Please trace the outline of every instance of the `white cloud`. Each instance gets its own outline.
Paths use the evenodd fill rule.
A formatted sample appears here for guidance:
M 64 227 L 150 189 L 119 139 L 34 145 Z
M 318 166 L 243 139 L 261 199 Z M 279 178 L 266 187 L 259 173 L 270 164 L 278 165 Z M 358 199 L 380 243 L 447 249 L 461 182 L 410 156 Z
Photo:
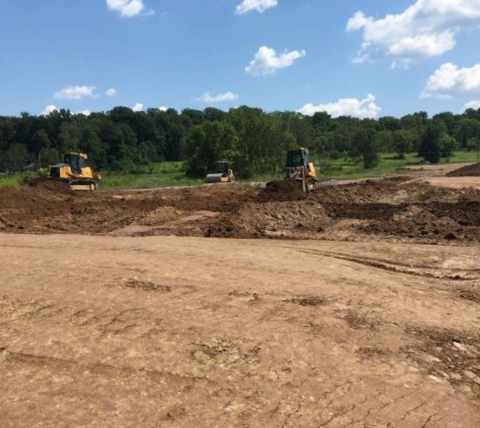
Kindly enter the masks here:
M 341 116 L 350 116 L 360 118 L 374 118 L 380 113 L 381 109 L 375 102 L 375 96 L 368 94 L 366 98 L 360 100 L 355 98 L 340 99 L 333 103 L 321 104 L 319 105 L 307 104 L 298 110 L 297 111 L 305 115 L 312 115 L 317 112 L 326 112 L 335 118 Z
M 87 109 L 85 110 L 81 110 L 83 111 L 78 112 L 78 114 L 84 114 L 82 115 L 89 116 L 91 113 L 91 111 Z
M 48 105 L 41 114 L 46 116 L 53 112 L 54 111 L 59 111 L 59 109 L 54 105 Z
M 463 108 L 463 111 L 465 111 L 468 109 L 472 109 L 476 110 L 480 109 L 480 100 L 474 100 L 465 104 Z
M 216 95 L 214 95 L 209 92 L 207 92 L 196 100 L 201 101 L 207 103 L 214 103 L 226 101 L 232 101 L 238 99 L 238 94 L 229 91 L 229 92 L 224 93 L 220 93 Z
M 142 111 L 144 106 L 143 105 L 142 103 L 136 103 L 132 108 L 133 111 L 136 112 Z
M 111 10 L 119 13 L 123 17 L 132 17 L 141 14 L 142 12 L 145 14 L 154 14 L 154 11 L 150 9 L 147 10 L 144 4 L 143 0 L 106 0 L 107 7 Z
M 157 108 L 159 109 L 157 110 L 163 111 L 167 111 L 169 108 L 170 107 L 162 106 Z
M 363 30 L 363 42 L 359 51 L 353 62 L 362 63 L 371 60 L 388 58 L 392 60 L 392 66 L 400 65 L 406 67 L 430 57 L 439 56 L 454 48 L 456 44 L 456 35 L 462 29 L 478 27 L 480 23 L 480 0 L 418 0 L 414 4 L 398 15 L 387 15 L 383 18 L 379 19 L 368 17 L 362 12 L 356 12 L 349 20 L 346 27 L 347 32 Z
M 245 69 L 246 73 L 252 75 L 263 75 L 275 73 L 277 70 L 291 66 L 295 60 L 305 56 L 306 52 L 303 50 L 299 51 L 295 50 L 290 52 L 286 51 L 282 53 L 277 54 L 275 50 L 266 46 L 262 46 L 255 55 L 254 58 Z
M 109 88 L 105 93 L 106 96 L 111 97 L 115 96 L 116 94 L 116 90 L 113 88 Z
M 351 31 L 355 31 L 367 26 L 367 24 L 374 22 L 373 18 L 368 18 L 363 14 L 364 13 L 359 11 L 354 14 L 352 18 L 349 19 L 346 30 L 350 32 Z
M 445 63 L 439 68 L 428 78 L 426 86 L 419 98 L 437 97 L 438 98 L 450 98 L 458 96 L 463 96 L 467 95 L 480 94 L 480 64 L 477 64 L 470 68 L 460 68 L 456 65 L 451 63 Z
M 266 10 L 274 7 L 278 5 L 278 0 L 243 0 L 243 2 L 236 7 L 236 14 L 240 15 L 247 13 L 251 11 L 256 11 L 262 13 Z
M 93 86 L 71 86 L 62 89 L 54 94 L 54 98 L 58 99 L 69 100 L 79 100 L 85 97 L 95 97 L 94 92 L 96 88 Z

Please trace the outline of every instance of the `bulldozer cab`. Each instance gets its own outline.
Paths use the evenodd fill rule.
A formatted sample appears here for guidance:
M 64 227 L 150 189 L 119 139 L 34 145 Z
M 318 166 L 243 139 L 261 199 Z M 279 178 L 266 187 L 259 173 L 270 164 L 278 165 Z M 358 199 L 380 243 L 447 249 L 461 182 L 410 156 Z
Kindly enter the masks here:
M 82 153 L 78 153 L 70 152 L 64 155 L 64 163 L 69 165 L 71 170 L 73 174 L 81 174 L 82 167 L 83 168 L 87 167 L 87 155 Z
M 287 168 L 292 168 L 303 167 L 308 168 L 309 160 L 309 155 L 307 149 L 299 148 L 301 149 L 292 149 L 288 151 L 287 156 L 287 165 L 286 163 Z

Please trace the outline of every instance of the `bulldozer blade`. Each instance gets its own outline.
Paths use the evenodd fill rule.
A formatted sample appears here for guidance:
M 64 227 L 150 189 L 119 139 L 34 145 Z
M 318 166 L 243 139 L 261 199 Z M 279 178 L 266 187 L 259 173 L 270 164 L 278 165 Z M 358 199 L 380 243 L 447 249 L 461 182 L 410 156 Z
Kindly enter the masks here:
M 77 191 L 89 191 L 93 192 L 96 189 L 94 184 L 71 184 L 70 186 L 72 190 Z

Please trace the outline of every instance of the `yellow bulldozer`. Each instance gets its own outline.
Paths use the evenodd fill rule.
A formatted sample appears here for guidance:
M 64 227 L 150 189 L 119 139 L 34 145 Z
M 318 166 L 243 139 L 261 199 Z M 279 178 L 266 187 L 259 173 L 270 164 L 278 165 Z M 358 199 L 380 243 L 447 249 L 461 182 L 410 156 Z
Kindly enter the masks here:
M 308 149 L 301 147 L 288 149 L 285 171 L 283 180 L 274 180 L 266 183 L 266 188 L 273 191 L 289 191 L 292 189 L 300 189 L 305 193 L 313 191 L 321 187 L 332 186 L 336 185 L 337 181 L 332 178 L 319 181 L 317 178 L 316 171 L 313 162 L 310 161 Z M 289 185 L 294 182 L 293 186 Z
M 220 183 L 233 182 L 234 180 L 233 170 L 229 168 L 228 162 L 216 162 L 214 166 L 214 172 L 207 175 L 205 179 L 205 183 Z
M 305 148 L 300 147 L 296 148 L 288 149 L 284 180 L 296 180 L 301 184 L 303 192 L 308 192 L 317 189 L 319 185 L 316 175 L 315 167 L 309 158 L 309 151 Z
M 60 181 L 68 183 L 73 190 L 84 190 L 95 191 L 98 187 L 101 175 L 93 171 L 91 167 L 87 165 L 88 155 L 81 152 L 69 152 L 64 155 L 63 162 L 50 166 L 49 169 L 48 179 L 51 180 Z

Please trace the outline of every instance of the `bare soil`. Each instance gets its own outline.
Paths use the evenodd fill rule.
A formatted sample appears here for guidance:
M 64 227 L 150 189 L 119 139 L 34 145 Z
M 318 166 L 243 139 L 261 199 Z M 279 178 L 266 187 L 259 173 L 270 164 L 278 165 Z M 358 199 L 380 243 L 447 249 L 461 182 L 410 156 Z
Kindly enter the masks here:
M 40 183 L 32 187 L 0 189 L 0 421 L 1 427 L 164 427 L 480 427 L 480 177 L 449 177 L 450 170 L 431 168 L 410 169 L 382 179 L 342 183 L 307 194 L 288 184 L 269 186 L 230 183 L 189 188 L 124 191 L 73 192 L 60 183 Z

